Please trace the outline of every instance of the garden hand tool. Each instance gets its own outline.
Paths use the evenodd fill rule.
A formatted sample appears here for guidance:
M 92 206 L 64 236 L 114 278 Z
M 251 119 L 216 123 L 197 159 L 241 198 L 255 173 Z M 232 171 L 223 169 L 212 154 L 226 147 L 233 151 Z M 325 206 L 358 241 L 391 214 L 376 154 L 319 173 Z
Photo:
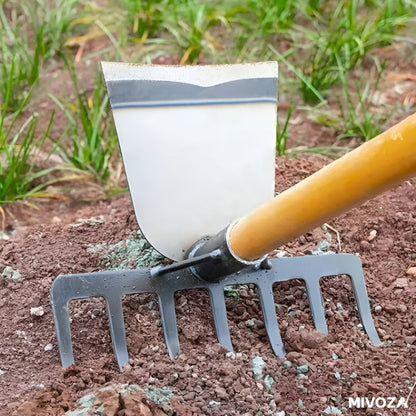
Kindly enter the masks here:
M 223 288 L 230 285 L 252 283 L 257 286 L 266 330 L 274 352 L 282 357 L 285 353 L 277 322 L 273 293 L 273 283 L 293 279 L 304 279 L 315 326 L 323 332 L 328 333 L 319 283 L 320 277 L 342 274 L 350 275 L 363 327 L 373 343 L 380 343 L 372 318 L 360 260 L 356 255 L 334 254 L 272 259 L 266 258 L 270 251 L 402 181 L 416 174 L 416 115 L 412 116 L 275 197 L 270 198 L 270 182 L 263 188 L 264 175 L 256 175 L 258 169 L 273 177 L 273 169 L 269 167 L 275 155 L 270 146 L 274 137 L 276 101 L 276 67 L 274 63 L 217 67 L 159 67 L 104 63 L 103 67 L 136 216 L 143 232 L 156 249 L 176 261 L 172 265 L 143 269 L 62 275 L 55 279 L 51 289 L 51 299 L 62 365 L 66 367 L 73 362 L 68 303 L 71 299 L 101 296 L 106 300 L 113 346 L 120 368 L 128 362 L 121 298 L 126 294 L 153 292 L 158 294 L 161 319 L 169 354 L 172 358 L 180 351 L 175 314 L 174 293 L 179 290 L 203 288 L 209 291 L 215 327 L 219 342 L 232 351 Z M 166 165 L 168 177 L 175 165 L 181 167 L 181 154 L 174 151 L 188 140 L 182 151 L 199 156 L 198 160 L 187 159 L 182 175 L 185 185 L 192 184 L 183 195 L 186 201 L 184 207 L 174 207 L 174 218 L 163 212 L 163 221 L 145 218 L 153 215 L 151 209 L 140 211 L 141 198 L 148 193 L 154 206 L 159 204 L 159 193 L 168 192 L 166 210 L 168 213 L 178 188 L 148 191 L 144 178 L 139 178 L 140 186 L 136 185 L 137 175 L 153 175 L 153 168 L 163 169 Z M 177 217 L 182 226 L 188 220 L 193 225 L 184 229 L 185 238 L 179 233 L 176 244 L 172 244 L 160 232 Z M 245 150 L 224 145 L 234 127 L 242 136 Z M 221 192 L 223 186 L 234 186 L 232 194 L 247 194 L 236 205 Z M 197 220 L 200 215 L 203 220 L 211 215 L 211 208 L 225 205 L 226 216 L 214 208 L 208 232 Z M 164 150 L 174 152 L 175 159 L 164 155 L 163 164 L 159 166 L 157 158 Z M 265 124 L 260 136 L 256 135 L 258 117 Z M 188 117 L 197 122 L 199 129 L 188 129 Z M 244 171 L 256 177 L 245 184 Z M 237 167 L 244 179 L 240 184 L 234 171 Z M 243 164 L 233 158 L 233 152 L 240 152 Z M 223 158 L 221 164 L 215 164 L 214 152 Z M 251 191 L 258 207 L 250 207 Z M 246 122 L 251 112 L 255 127 Z M 142 140 L 157 153 L 149 153 Z M 182 132 L 174 137 L 170 136 L 171 130 Z M 164 132 L 167 120 L 172 128 Z M 192 234 L 192 227 L 197 229 L 198 237 Z M 229 221 L 230 214 L 239 219 Z M 237 214 L 240 203 L 245 207 Z M 170 137 L 159 137 L 162 131 Z M 199 142 L 199 133 L 206 136 Z M 249 142 L 253 134 L 257 141 Z M 140 224 L 143 217 L 147 227 Z M 159 141 L 160 149 L 152 141 Z M 262 192 L 254 192 L 259 185 Z M 197 186 L 201 180 L 205 187 Z

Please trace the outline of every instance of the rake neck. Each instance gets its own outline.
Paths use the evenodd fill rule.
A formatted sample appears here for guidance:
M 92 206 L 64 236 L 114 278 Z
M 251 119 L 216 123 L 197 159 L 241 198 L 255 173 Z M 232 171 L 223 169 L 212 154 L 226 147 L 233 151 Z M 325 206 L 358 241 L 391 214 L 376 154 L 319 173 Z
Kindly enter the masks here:
M 213 282 L 218 281 L 226 276 L 239 271 L 247 267 L 267 268 L 267 263 L 264 262 L 266 255 L 259 259 L 252 261 L 248 261 L 238 257 L 231 248 L 229 242 L 229 238 L 232 224 L 211 238 L 200 239 L 190 250 L 188 255 L 189 259 L 205 256 L 211 253 L 218 253 L 214 261 L 209 261 L 190 267 L 192 273 L 203 280 Z

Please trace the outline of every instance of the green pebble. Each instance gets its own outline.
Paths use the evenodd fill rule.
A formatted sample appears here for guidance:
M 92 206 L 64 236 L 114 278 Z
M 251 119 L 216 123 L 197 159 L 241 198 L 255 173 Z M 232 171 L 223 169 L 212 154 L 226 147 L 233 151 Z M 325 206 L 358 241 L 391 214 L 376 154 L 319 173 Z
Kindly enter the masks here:
M 267 391 L 271 391 L 272 386 L 275 381 L 270 375 L 265 375 L 264 380 L 264 385 Z
M 308 373 L 309 369 L 307 365 L 300 365 L 302 366 L 297 366 L 296 372 L 298 376 L 300 374 L 304 374 Z

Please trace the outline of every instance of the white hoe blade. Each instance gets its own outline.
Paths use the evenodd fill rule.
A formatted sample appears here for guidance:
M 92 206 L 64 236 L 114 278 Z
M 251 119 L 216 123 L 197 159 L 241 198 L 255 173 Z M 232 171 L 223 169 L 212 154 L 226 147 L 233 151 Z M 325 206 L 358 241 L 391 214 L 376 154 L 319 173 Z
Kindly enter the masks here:
M 191 245 L 204 236 L 213 235 L 237 218 L 244 215 L 274 196 L 275 145 L 277 102 L 277 62 L 249 64 L 210 66 L 156 66 L 103 62 L 102 66 L 107 86 L 134 208 L 141 230 L 152 246 L 165 256 L 175 260 L 182 260 Z

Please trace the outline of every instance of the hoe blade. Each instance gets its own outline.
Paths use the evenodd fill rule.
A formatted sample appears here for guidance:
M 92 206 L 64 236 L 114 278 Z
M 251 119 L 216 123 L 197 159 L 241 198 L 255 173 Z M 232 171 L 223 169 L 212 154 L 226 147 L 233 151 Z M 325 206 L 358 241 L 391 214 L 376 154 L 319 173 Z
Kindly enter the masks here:
M 187 269 L 162 274 L 154 273 L 149 269 L 113 271 L 59 276 L 54 282 L 51 289 L 51 300 L 59 349 L 62 364 L 65 368 L 74 362 L 68 308 L 68 302 L 72 299 L 95 297 L 103 297 L 106 302 L 113 348 L 120 368 L 128 362 L 128 357 L 122 307 L 122 297 L 127 294 L 152 292 L 158 295 L 161 318 L 168 352 L 172 359 L 179 353 L 179 341 L 176 320 L 174 297 L 175 291 L 193 289 L 205 289 L 209 291 L 214 323 L 219 343 L 232 351 L 232 344 L 228 326 L 224 294 L 224 288 L 229 285 L 254 284 L 258 287 L 258 292 L 266 330 L 273 350 L 277 356 L 285 356 L 285 350 L 279 331 L 273 294 L 273 283 L 300 278 L 305 281 L 310 306 L 316 328 L 328 334 L 319 282 L 321 277 L 344 274 L 350 276 L 357 303 L 358 312 L 364 328 L 372 342 L 377 345 L 380 341 L 373 322 L 360 260 L 357 256 L 345 254 L 326 254 L 328 255 L 272 259 L 267 261 L 267 267 L 263 268 L 252 267 L 226 277 L 219 282 L 212 283 L 200 280 Z

